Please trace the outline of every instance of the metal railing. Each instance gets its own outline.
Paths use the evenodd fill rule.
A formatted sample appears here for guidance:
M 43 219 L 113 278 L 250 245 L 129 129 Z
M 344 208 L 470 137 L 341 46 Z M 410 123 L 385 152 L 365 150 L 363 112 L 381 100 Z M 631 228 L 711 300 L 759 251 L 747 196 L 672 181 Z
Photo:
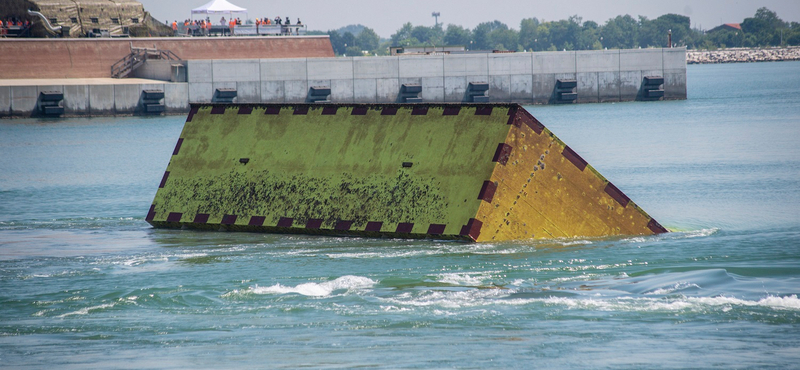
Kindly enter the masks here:
M 142 65 L 147 59 L 176 60 L 180 60 L 182 59 L 169 50 L 160 50 L 155 47 L 151 49 L 149 48 L 139 48 L 131 46 L 131 53 L 112 65 L 111 68 L 111 74 L 112 78 L 122 78 L 126 77 L 136 69 Z
M 175 32 L 175 36 L 181 36 L 185 37 L 194 36 L 283 36 L 307 35 L 307 26 L 303 24 L 283 25 L 261 25 L 257 26 L 253 24 L 237 25 L 232 28 L 226 25 L 213 25 L 209 28 L 204 28 L 198 25 L 183 26 L 182 24 L 177 26 L 178 30 Z

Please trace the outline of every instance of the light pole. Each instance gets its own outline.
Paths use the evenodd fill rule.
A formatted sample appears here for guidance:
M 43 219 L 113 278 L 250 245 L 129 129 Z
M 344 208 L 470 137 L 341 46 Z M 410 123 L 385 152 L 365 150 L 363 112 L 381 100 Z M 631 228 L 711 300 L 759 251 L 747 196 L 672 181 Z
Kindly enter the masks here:
M 668 48 L 672 48 L 672 32 L 670 28 L 668 31 L 668 44 L 669 42 Z
M 434 12 L 431 14 L 435 19 L 435 25 L 438 26 L 438 17 L 440 16 L 440 12 Z

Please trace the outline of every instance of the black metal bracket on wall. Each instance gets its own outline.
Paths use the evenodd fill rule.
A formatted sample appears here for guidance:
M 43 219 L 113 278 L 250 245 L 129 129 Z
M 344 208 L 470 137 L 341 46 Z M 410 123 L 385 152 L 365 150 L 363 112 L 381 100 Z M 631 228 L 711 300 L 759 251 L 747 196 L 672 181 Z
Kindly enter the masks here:
M 165 105 L 163 102 L 165 95 L 163 90 L 143 90 L 141 93 L 141 105 L 142 109 L 145 114 L 159 114 L 165 112 Z
M 37 104 L 39 109 L 39 113 L 46 116 L 58 116 L 63 115 L 65 110 L 63 106 L 61 106 L 64 96 L 63 92 L 57 91 L 41 91 L 39 95 Z
M 578 95 L 576 91 L 577 85 L 577 81 L 573 79 L 557 79 L 554 91 L 553 99 L 555 103 L 559 104 L 568 103 L 574 103 L 577 99 Z
M 489 85 L 487 82 L 469 82 L 468 87 L 466 94 L 466 102 L 474 102 L 487 103 L 491 100 L 488 95 Z
M 328 86 L 311 86 L 307 98 L 307 102 L 314 103 L 330 103 L 331 88 Z
M 212 101 L 222 103 L 233 103 L 238 94 L 236 89 L 230 88 L 217 88 L 214 94 Z
M 644 76 L 643 78 L 640 97 L 643 100 L 658 100 L 664 98 L 664 90 L 663 86 L 664 82 L 664 78 L 661 76 Z
M 423 99 L 419 96 L 422 91 L 422 86 L 419 84 L 402 84 L 401 87 L 400 95 L 398 100 L 402 103 L 422 103 Z

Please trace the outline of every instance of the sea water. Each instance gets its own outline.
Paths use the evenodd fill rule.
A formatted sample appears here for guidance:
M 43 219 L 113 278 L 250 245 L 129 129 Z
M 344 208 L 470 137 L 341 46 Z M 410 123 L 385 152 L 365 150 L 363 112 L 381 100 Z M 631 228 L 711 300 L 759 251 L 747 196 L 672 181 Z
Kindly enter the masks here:
M 144 220 L 185 117 L 0 120 L 0 362 L 3 368 L 355 368 L 798 368 L 800 357 L 800 62 L 688 66 L 688 100 L 527 107 L 535 116 L 672 233 L 655 236 L 564 239 L 472 244 L 458 242 L 301 236 L 152 229 Z

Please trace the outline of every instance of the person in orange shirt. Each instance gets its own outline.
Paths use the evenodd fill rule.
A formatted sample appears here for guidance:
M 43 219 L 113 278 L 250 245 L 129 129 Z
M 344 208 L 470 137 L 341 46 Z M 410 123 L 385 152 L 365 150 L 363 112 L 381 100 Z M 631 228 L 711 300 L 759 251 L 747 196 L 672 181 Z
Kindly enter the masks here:
M 178 26 L 177 21 L 174 21 L 172 24 L 172 28 L 174 32 L 174 36 L 178 36 Z

